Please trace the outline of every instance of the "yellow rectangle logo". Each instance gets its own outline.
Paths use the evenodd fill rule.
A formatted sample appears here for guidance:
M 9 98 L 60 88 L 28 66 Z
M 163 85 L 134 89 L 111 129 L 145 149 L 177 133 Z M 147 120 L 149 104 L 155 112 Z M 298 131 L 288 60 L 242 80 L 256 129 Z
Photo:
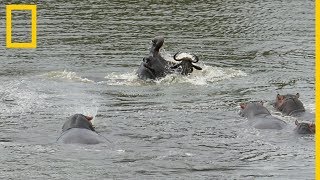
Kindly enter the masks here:
M 37 44 L 36 40 L 37 34 L 37 15 L 36 17 L 37 6 L 35 5 L 23 5 L 19 4 L 21 5 L 6 5 L 6 47 L 9 48 L 36 48 Z M 31 42 L 19 42 L 13 43 L 12 40 L 12 11 L 14 10 L 30 10 L 31 12 Z

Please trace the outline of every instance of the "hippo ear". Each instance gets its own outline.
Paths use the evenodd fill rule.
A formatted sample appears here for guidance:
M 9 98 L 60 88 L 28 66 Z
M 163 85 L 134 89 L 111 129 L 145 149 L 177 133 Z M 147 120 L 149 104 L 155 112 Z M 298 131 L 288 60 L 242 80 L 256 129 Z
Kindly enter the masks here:
M 314 127 L 314 123 L 310 123 L 309 126 L 309 128 L 313 128 Z
M 314 134 L 316 130 L 315 123 L 312 123 L 311 127 L 312 126 L 311 128 Z
M 298 127 L 299 123 L 298 120 L 295 120 L 295 125 L 297 125 Z
M 277 100 L 283 100 L 283 96 L 279 94 L 277 94 Z
M 298 92 L 296 95 L 296 98 L 299 98 L 300 96 L 300 94 Z
M 240 103 L 241 110 L 242 108 L 243 110 L 246 106 L 246 104 L 244 103 Z
M 260 104 L 263 105 L 265 103 L 262 101 L 260 101 Z

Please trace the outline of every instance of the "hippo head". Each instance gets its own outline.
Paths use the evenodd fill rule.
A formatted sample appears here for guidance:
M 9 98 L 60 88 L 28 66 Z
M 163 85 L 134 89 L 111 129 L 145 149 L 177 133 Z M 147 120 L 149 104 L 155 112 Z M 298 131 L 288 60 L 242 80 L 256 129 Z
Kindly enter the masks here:
M 270 112 L 263 106 L 263 102 L 261 101 L 259 102 L 254 102 L 244 103 L 240 103 L 240 112 L 239 114 L 243 117 L 253 117 L 261 114 L 265 114 L 270 115 Z
M 287 100 L 292 99 L 296 99 L 296 101 L 299 97 L 300 96 L 298 92 L 296 95 L 289 94 L 285 95 L 283 95 L 277 94 L 275 106 L 277 108 L 281 108 L 279 107 L 283 106 L 284 102 Z
M 295 122 L 296 126 L 295 131 L 299 134 L 314 134 L 315 132 L 315 124 L 313 123 L 304 123 L 306 122 L 299 123 L 297 119 Z
M 187 56 L 179 58 L 178 56 L 182 54 L 178 52 L 178 53 L 175 54 L 173 58 L 177 61 L 181 61 L 180 63 L 175 65 L 170 68 L 175 69 L 181 66 L 181 71 L 178 72 L 183 75 L 188 75 L 192 73 L 194 68 L 198 70 L 202 70 L 202 68 L 191 63 L 196 63 L 200 60 L 199 59 L 196 55 L 192 54 L 191 57 L 188 53 Z
M 293 113 L 295 111 L 305 111 L 304 107 L 302 103 L 299 99 L 299 93 L 298 93 L 295 95 L 290 94 L 284 95 L 277 94 L 276 101 L 274 105 L 277 110 L 281 111 L 286 114 L 289 115 Z
M 161 37 L 156 37 L 152 40 L 151 53 L 159 52 L 159 51 L 162 46 L 164 42 L 164 38 L 160 36 Z
M 86 116 L 81 114 L 76 114 L 72 116 L 63 124 L 62 130 L 63 132 L 68 130 L 72 128 L 81 128 L 88 129 L 94 131 L 96 131 L 95 130 L 91 122 L 91 120 L 94 118 L 90 116 Z

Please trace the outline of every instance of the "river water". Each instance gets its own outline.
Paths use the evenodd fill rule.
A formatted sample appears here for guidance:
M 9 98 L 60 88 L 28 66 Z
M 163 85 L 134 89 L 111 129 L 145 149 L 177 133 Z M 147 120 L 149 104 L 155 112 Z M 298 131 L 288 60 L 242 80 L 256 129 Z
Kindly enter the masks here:
M 0 4 L 0 179 L 314 179 L 314 136 L 298 136 L 293 133 L 295 119 L 276 112 L 271 105 L 277 94 L 298 93 L 308 112 L 314 112 L 314 1 L 306 0 L 253 1 L 219 0 L 206 2 L 202 1 L 108 1 L 96 0 L 80 1 L 72 0 L 66 1 L 38 0 L 37 5 L 37 49 L 5 49 L 5 3 Z M 138 79 L 135 73 L 144 56 L 148 55 L 151 41 L 156 36 L 164 36 L 165 40 L 161 55 L 171 61 L 172 55 L 179 51 L 193 53 L 199 56 L 199 66 L 203 67 L 203 71 L 196 71 L 188 77 L 171 75 L 154 82 L 144 82 Z M 55 143 L 65 119 L 76 113 L 93 115 L 96 130 L 111 142 L 95 145 L 63 145 Z M 239 102 L 262 100 L 271 113 L 287 122 L 288 126 L 282 130 L 258 130 L 248 126 L 247 120 L 239 116 Z M 16 42 L 30 39 L 30 13 L 13 11 L 13 35 Z M 9 1 L 21 3 L 30 3 L 30 1 Z

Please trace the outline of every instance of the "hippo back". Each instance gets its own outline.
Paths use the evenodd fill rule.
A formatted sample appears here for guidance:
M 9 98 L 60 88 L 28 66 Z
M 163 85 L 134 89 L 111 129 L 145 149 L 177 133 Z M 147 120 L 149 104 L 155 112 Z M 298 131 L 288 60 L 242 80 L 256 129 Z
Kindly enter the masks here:
M 240 115 L 244 117 L 251 118 L 255 117 L 256 116 L 261 116 L 261 115 L 263 116 L 270 115 L 270 113 L 267 108 L 262 105 L 262 104 L 258 102 L 253 102 L 255 103 L 248 103 L 244 109 L 241 109 Z
M 252 119 L 249 123 L 254 127 L 258 129 L 275 129 L 280 130 L 284 128 L 287 125 L 286 122 L 283 121 L 277 118 L 270 115 L 268 115 L 264 117 L 258 117 L 253 120 Z
M 139 67 L 138 72 L 137 70 L 137 74 L 139 78 L 144 80 L 151 79 L 156 79 L 156 77 L 154 73 L 151 69 L 147 68 L 145 62 L 142 62 Z
M 95 131 L 91 123 L 87 120 L 85 116 L 81 114 L 77 114 L 73 115 L 70 119 L 65 122 L 62 128 L 62 132 L 64 132 L 72 128 L 80 128 L 87 129 L 93 131 Z
M 60 137 L 58 138 L 57 142 L 59 142 L 67 144 L 75 144 L 73 143 L 80 144 L 95 144 L 99 143 L 104 142 L 104 139 L 99 134 L 95 132 L 94 128 L 91 123 L 84 115 L 80 114 L 76 114 L 69 118 L 70 119 L 65 122 L 62 128 L 62 133 Z
M 104 142 L 104 140 L 100 135 L 93 131 L 87 129 L 79 128 L 73 128 L 66 131 L 59 137 L 58 142 L 66 144 L 97 144 L 103 142 Z
M 144 58 L 142 63 L 141 63 L 139 68 L 137 72 L 139 78 L 142 79 L 146 80 L 147 79 L 154 79 L 158 78 L 163 77 L 166 75 L 167 71 L 166 64 L 165 64 L 159 60 L 159 59 L 152 56 L 151 56 Z

